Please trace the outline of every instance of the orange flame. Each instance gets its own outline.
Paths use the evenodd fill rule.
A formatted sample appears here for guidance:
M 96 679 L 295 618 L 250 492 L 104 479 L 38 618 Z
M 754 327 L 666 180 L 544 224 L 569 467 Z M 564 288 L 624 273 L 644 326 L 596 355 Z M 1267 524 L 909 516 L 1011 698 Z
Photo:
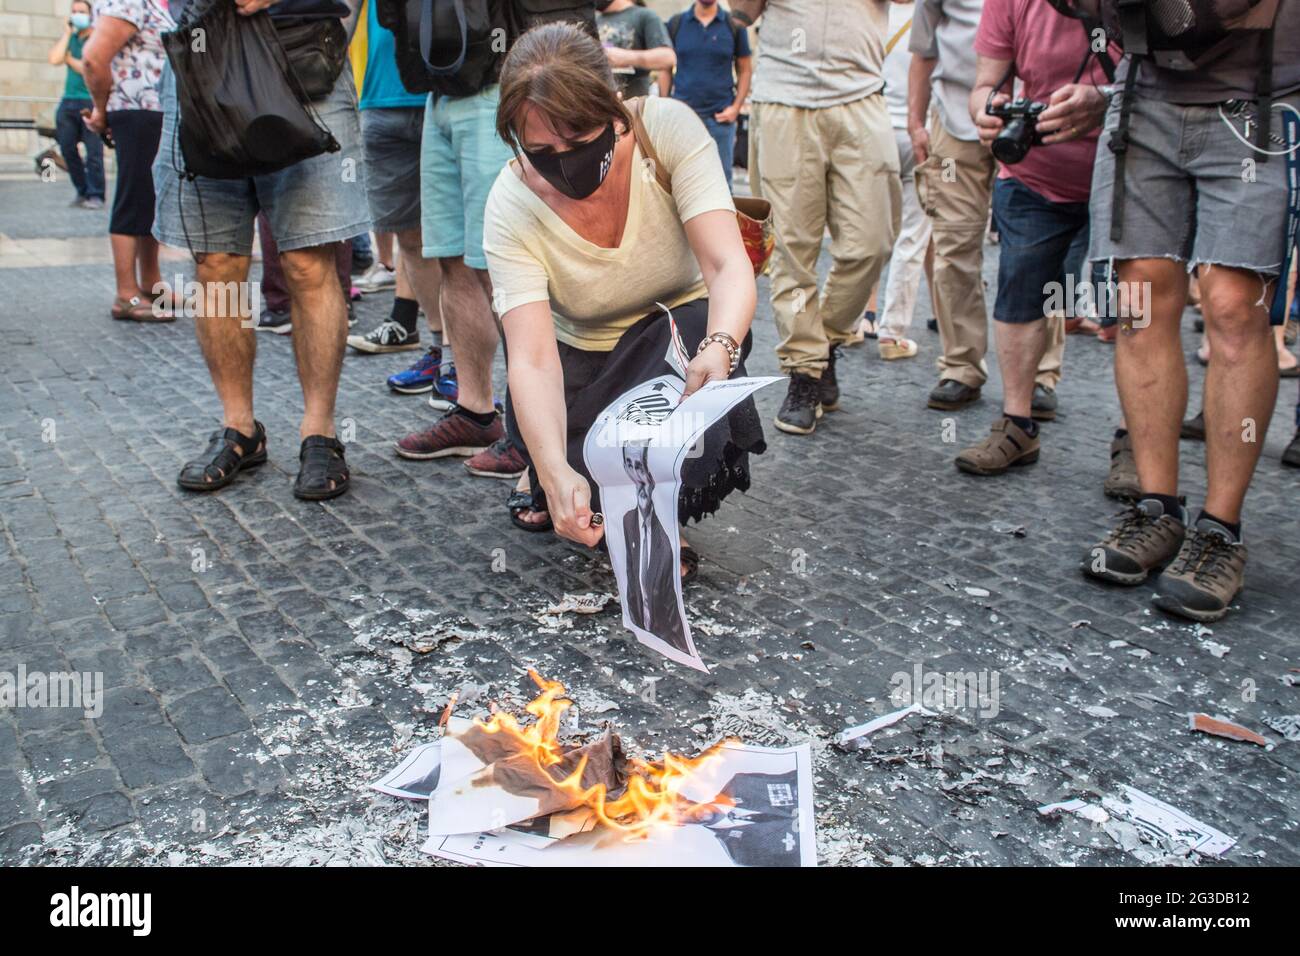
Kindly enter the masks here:
M 680 792 L 701 768 L 716 757 L 723 740 L 693 759 L 666 752 L 662 761 L 652 762 L 629 757 L 626 788 L 618 798 L 609 799 L 605 783 L 584 787 L 582 781 L 587 762 L 586 756 L 568 776 L 555 782 L 556 788 L 572 798 L 574 805 L 587 807 L 604 826 L 630 834 L 639 833 L 659 824 L 672 824 L 687 821 L 707 807 L 683 797 Z M 521 726 L 509 712 L 494 709 L 490 719 L 475 721 L 484 732 L 508 735 L 517 754 L 529 754 L 539 768 L 545 771 L 563 760 L 566 750 L 558 739 L 563 714 L 573 705 L 561 683 L 545 679 L 530 668 L 529 675 L 542 691 L 524 709 L 535 718 L 532 723 Z

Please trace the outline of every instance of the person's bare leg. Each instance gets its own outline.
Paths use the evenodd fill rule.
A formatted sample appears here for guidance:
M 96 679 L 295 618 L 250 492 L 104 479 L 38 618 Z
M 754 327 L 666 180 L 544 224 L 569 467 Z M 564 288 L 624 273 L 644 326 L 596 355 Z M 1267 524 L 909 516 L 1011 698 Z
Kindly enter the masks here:
M 1045 318 L 1025 323 L 995 322 L 998 359 L 1003 381 L 1003 409 L 1006 414 L 1026 418 L 1031 417 L 1031 406 L 1036 376 L 1047 342 Z
M 1278 367 L 1280 371 L 1291 369 L 1300 364 L 1295 355 L 1288 350 L 1285 343 L 1285 323 L 1272 327 L 1278 356 Z
M 1263 444 L 1276 400 L 1278 387 L 1277 352 L 1268 321 L 1268 306 L 1274 285 L 1253 272 L 1220 266 L 1200 270 L 1202 308 L 1213 357 L 1207 371 L 1204 404 L 1206 437 L 1207 483 L 1206 512 L 1229 522 L 1239 522 L 1241 507 Z
M 153 295 L 155 290 L 164 288 L 159 263 L 159 243 L 150 236 L 136 237 L 135 259 L 141 297 L 145 298 Z
M 395 234 L 390 232 L 383 232 L 375 231 L 373 235 L 373 245 L 376 259 L 388 269 L 394 269 L 394 242 Z
M 110 242 L 113 260 L 117 298 L 128 301 L 141 293 L 136 274 L 136 255 L 137 237 L 119 234 L 110 234 Z
M 442 276 L 440 302 L 444 325 L 454 345 L 458 381 L 458 404 L 470 412 L 485 414 L 492 410 L 492 365 L 499 337 L 496 321 L 492 312 L 486 277 L 488 273 L 468 267 L 460 257 L 439 259 Z
M 224 253 L 210 253 L 197 257 L 196 280 L 204 286 L 205 294 L 195 321 L 196 334 L 215 389 L 222 406 L 222 424 L 249 436 L 254 430 L 253 391 L 253 371 L 255 356 L 255 332 L 249 317 L 242 313 L 242 303 L 246 297 L 228 294 L 228 290 L 241 288 L 248 276 L 251 257 Z
M 294 353 L 304 398 L 304 414 L 300 428 L 302 439 L 312 435 L 334 436 L 334 411 L 347 334 L 347 317 L 346 304 L 337 273 L 335 247 L 331 244 L 279 253 L 290 295 Z
M 396 235 L 399 250 L 398 265 L 398 295 L 402 295 L 401 289 L 404 281 L 408 289 L 405 297 L 414 297 L 424 311 L 431 332 L 444 334 L 444 344 L 451 344 L 446 334 L 441 312 L 440 293 L 442 281 L 442 272 L 438 259 L 425 259 L 422 254 L 420 229 L 412 229 Z
M 1183 263 L 1164 259 L 1125 260 L 1118 264 L 1121 330 L 1116 340 L 1115 377 L 1125 421 L 1131 436 L 1140 485 L 1143 492 L 1176 496 L 1178 492 L 1178 438 L 1187 402 L 1187 373 L 1178 329 L 1187 294 L 1187 274 Z

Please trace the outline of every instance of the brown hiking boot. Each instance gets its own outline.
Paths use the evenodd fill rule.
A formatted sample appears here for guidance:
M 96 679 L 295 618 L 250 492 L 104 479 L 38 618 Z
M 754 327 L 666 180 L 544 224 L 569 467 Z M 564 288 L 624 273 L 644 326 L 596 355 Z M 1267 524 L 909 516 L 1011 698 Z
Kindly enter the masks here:
M 1135 501 L 1140 497 L 1141 491 L 1133 452 L 1131 435 L 1126 432 L 1123 437 L 1117 437 L 1112 440 L 1110 454 L 1111 460 L 1109 472 L 1103 486 L 1104 493 L 1109 497 L 1129 501 Z
M 958 469 L 968 473 L 986 476 L 1000 475 L 1010 468 L 1031 464 L 1037 461 L 1039 456 L 1039 440 L 1037 436 L 1031 436 L 1008 418 L 1003 417 L 992 425 L 989 436 L 979 443 L 965 449 L 957 456 L 955 463 Z
M 1219 523 L 1203 517 L 1189 530 L 1177 556 L 1156 582 L 1156 606 L 1170 613 L 1200 622 L 1211 622 L 1222 618 L 1244 586 L 1244 568 L 1247 558 L 1247 548 Z
M 1119 525 L 1085 555 L 1080 567 L 1085 574 L 1114 583 L 1131 586 L 1145 581 L 1150 573 L 1171 561 L 1178 553 L 1186 532 L 1185 522 L 1178 516 L 1165 514 L 1159 501 L 1147 497 L 1125 510 Z

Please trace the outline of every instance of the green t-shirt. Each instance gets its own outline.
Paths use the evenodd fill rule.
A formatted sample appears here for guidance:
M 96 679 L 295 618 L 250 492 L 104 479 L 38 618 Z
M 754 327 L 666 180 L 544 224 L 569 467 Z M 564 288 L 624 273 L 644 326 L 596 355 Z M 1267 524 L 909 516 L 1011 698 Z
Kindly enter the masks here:
M 63 95 L 64 99 L 91 99 L 82 75 L 73 70 L 71 66 L 67 66 L 65 84 Z M 75 31 L 69 39 L 68 52 L 73 58 L 81 59 L 84 46 L 84 41 Z
M 597 18 L 598 32 L 603 45 L 617 47 L 629 50 L 643 50 L 672 46 L 663 22 L 654 12 L 644 7 L 635 6 L 613 13 L 598 13 Z M 651 71 L 637 68 L 627 72 L 615 71 L 615 78 L 624 97 L 628 98 L 648 95 L 650 86 L 649 79 Z

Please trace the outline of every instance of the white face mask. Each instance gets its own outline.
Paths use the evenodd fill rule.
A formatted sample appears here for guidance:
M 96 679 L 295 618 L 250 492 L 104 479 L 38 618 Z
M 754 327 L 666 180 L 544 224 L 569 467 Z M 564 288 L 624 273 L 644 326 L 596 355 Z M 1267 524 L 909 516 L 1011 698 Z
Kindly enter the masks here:
M 78 30 L 83 30 L 90 27 L 92 19 L 89 13 L 72 13 L 70 19 L 71 25 Z

